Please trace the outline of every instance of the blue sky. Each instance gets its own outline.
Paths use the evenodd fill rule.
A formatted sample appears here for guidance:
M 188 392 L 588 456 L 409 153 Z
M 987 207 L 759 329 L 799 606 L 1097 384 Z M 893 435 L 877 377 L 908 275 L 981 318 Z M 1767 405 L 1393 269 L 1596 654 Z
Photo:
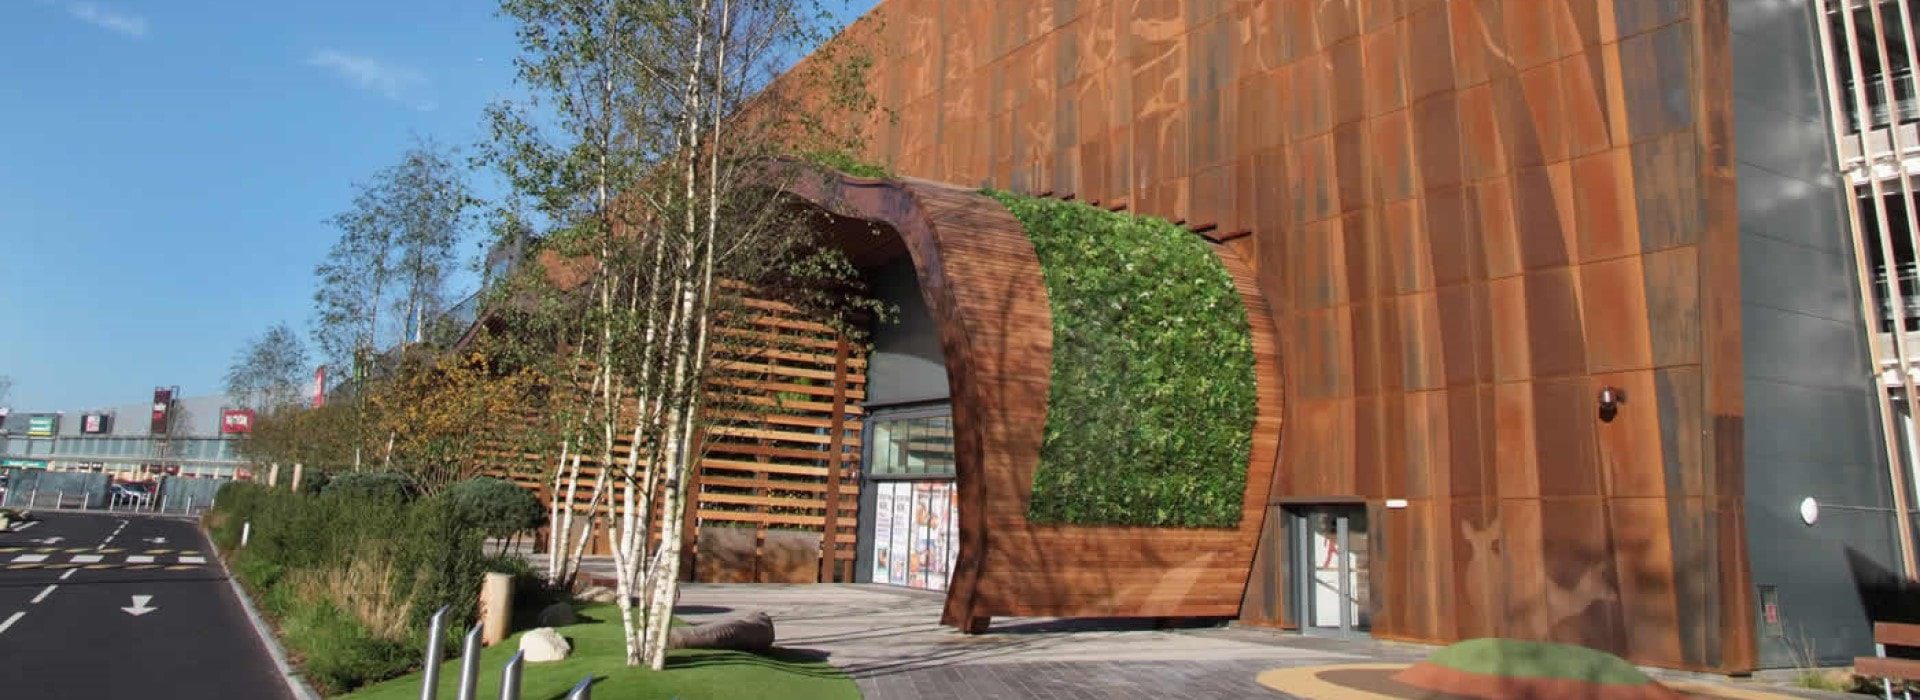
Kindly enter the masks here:
M 462 146 L 482 137 L 481 107 L 512 92 L 513 31 L 486 0 L 436 3 L 345 0 L 322 2 L 178 2 L 155 0 L 0 0 L 0 187 L 0 372 L 15 381 L 9 404 L 18 411 L 69 410 L 146 401 L 155 385 L 178 385 L 188 396 L 217 392 L 232 355 L 246 339 L 283 320 L 306 332 L 313 270 L 335 235 L 322 221 L 348 203 L 353 182 L 394 161 L 416 136 Z M 871 2 L 855 0 L 848 17 Z

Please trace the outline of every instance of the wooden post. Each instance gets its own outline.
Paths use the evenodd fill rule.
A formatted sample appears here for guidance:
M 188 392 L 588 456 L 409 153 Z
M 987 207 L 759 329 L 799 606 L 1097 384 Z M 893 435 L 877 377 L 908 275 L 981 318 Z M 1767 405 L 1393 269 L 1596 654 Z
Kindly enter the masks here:
M 479 608 L 480 625 L 482 630 L 481 641 L 489 647 L 505 640 L 509 632 L 509 620 L 512 609 L 512 575 L 503 573 L 489 572 L 484 575 L 480 593 Z
M 818 581 L 822 583 L 834 582 L 838 568 L 838 516 L 841 508 L 840 499 L 841 474 L 844 462 L 849 345 L 844 335 L 839 335 L 836 344 L 830 436 L 825 514 L 820 551 L 821 557 Z

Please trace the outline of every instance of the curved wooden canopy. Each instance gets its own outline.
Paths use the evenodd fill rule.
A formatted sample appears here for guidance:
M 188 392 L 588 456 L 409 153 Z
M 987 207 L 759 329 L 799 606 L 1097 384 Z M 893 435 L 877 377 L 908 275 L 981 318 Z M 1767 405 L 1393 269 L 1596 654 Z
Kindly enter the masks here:
M 1214 246 L 1246 303 L 1256 357 L 1259 407 L 1239 526 L 1231 529 L 1060 526 L 1028 523 L 1026 513 L 1047 419 L 1052 343 L 1050 306 L 1038 258 L 1021 224 L 998 202 L 970 189 L 914 179 L 871 179 L 827 173 L 805 173 L 806 167 L 790 163 L 786 190 L 840 216 L 883 224 L 897 234 L 915 268 L 926 304 L 938 327 L 953 402 L 960 544 L 942 622 L 970 631 L 982 631 L 990 617 L 1013 615 L 1151 617 L 1231 616 L 1237 614 L 1251 565 L 1278 450 L 1281 409 L 1277 343 L 1268 309 L 1246 265 L 1233 252 Z M 871 246 L 895 246 L 895 241 L 877 240 Z

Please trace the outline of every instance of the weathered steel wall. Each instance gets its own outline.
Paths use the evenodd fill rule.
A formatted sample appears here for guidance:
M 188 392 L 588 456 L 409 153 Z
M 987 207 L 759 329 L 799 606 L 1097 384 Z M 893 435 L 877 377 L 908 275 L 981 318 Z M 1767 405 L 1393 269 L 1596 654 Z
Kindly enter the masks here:
M 1714 0 L 890 0 L 842 37 L 879 48 L 873 91 L 894 118 L 874 117 L 868 156 L 903 174 L 967 186 L 990 185 L 1167 217 L 1229 244 L 1250 262 L 1282 337 L 1287 434 L 1271 488 L 1276 500 L 1359 497 L 1375 505 L 1374 631 L 1381 636 L 1440 641 L 1490 635 L 1569 641 L 1614 651 L 1643 664 L 1740 671 L 1755 662 L 1744 521 L 1741 315 L 1726 2 Z M 1594 397 L 1604 387 L 1624 388 L 1629 400 L 1610 422 L 1600 418 Z M 1409 508 L 1379 511 L 1385 498 L 1407 498 Z

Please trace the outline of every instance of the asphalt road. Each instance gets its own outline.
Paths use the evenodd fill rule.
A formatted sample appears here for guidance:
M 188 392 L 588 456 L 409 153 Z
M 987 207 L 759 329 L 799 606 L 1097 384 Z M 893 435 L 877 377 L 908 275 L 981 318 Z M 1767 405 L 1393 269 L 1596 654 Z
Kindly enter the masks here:
M 194 522 L 148 516 L 40 513 L 41 520 L 0 534 L 0 696 L 12 700 L 48 698 L 140 698 L 145 699 L 288 698 L 286 687 L 228 584 L 226 572 Z

